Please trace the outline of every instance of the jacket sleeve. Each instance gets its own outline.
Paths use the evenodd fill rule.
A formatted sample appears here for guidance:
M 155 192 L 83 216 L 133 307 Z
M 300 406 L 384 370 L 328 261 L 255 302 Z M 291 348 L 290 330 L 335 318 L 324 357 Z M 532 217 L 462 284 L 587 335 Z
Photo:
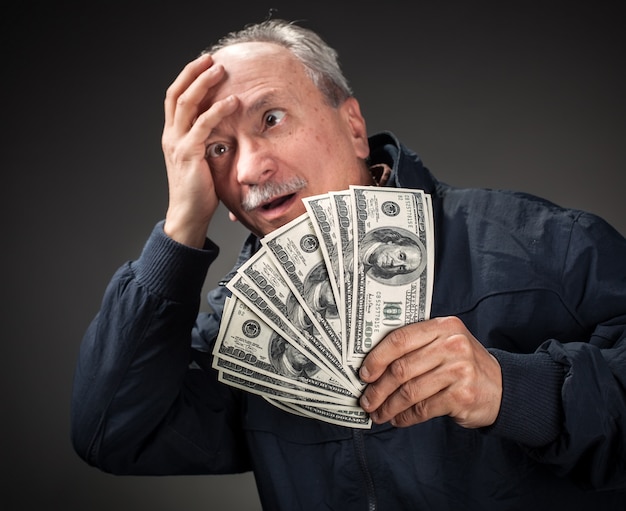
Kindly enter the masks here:
M 593 215 L 580 214 L 572 225 L 568 248 L 561 269 L 561 302 L 587 335 L 585 339 L 550 338 L 533 354 L 515 354 L 491 349 L 501 365 L 503 377 L 503 399 L 498 419 L 489 432 L 510 438 L 525 446 L 532 457 L 552 467 L 557 473 L 570 478 L 584 488 L 597 489 L 626 489 L 626 341 L 626 240 L 610 226 Z
M 201 289 L 209 266 L 219 253 L 217 247 L 208 240 L 203 251 L 179 245 L 166 236 L 161 223 L 156 226 L 139 259 L 120 268 L 114 276 L 105 293 L 100 311 L 89 326 L 81 345 L 75 372 L 71 408 L 71 435 L 75 451 L 88 463 L 108 472 L 119 474 L 173 474 L 242 472 L 249 469 L 248 455 L 241 434 L 238 393 L 216 381 L 216 371 L 207 370 L 209 354 L 192 349 L 192 335 L 196 335 L 207 325 L 218 324 L 219 320 L 208 315 L 198 316 Z

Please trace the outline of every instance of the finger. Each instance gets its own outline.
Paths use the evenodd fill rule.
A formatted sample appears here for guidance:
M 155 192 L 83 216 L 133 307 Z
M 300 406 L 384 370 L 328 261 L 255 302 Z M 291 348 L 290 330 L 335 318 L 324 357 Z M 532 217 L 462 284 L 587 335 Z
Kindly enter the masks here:
M 388 420 L 396 427 L 406 427 L 425 422 L 433 418 L 449 415 L 450 411 L 449 403 L 446 395 L 446 391 L 444 390 L 428 398 L 416 403 L 392 417 Z
M 206 100 L 207 96 L 211 94 L 211 90 L 224 78 L 225 74 L 224 67 L 221 64 L 217 65 L 213 65 L 201 73 L 182 91 L 176 90 L 166 97 L 166 110 L 169 111 L 169 115 L 166 119 L 166 125 L 178 127 L 181 130 L 186 131 L 191 127 L 195 120 L 208 106 Z
M 224 67 L 220 64 L 209 68 L 198 77 L 178 98 L 175 105 L 174 120 L 174 126 L 183 131 L 188 130 L 194 123 L 198 116 L 204 112 L 210 105 L 206 98 L 211 94 L 212 89 L 223 79 L 225 74 Z
M 205 71 L 214 63 L 211 54 L 204 54 L 186 65 L 169 87 L 166 92 L 165 101 L 165 114 L 166 120 L 173 120 L 174 116 L 176 102 L 178 98 L 191 84 L 201 73 Z
M 361 398 L 361 404 L 364 409 L 369 412 L 376 410 L 394 393 L 403 385 L 412 380 L 434 369 L 442 363 L 441 351 L 436 349 L 436 346 L 430 344 L 391 362 L 383 374 L 375 381 L 369 384 L 365 389 Z
M 428 343 L 432 342 L 436 337 L 437 331 L 429 326 L 429 321 L 423 321 L 395 330 L 390 333 L 371 350 L 365 358 L 360 369 L 360 376 L 363 381 L 368 382 L 372 382 L 378 379 L 387 369 L 392 362 Z
M 450 387 L 453 383 L 449 372 L 441 370 L 441 366 L 429 372 L 404 383 L 395 389 L 384 402 L 371 413 L 373 421 L 381 423 L 386 422 L 400 414 L 412 409 L 417 405 L 418 411 L 435 396 L 440 394 Z M 434 416 L 424 415 L 425 418 L 431 418 Z
M 211 132 L 222 120 L 235 112 L 239 105 L 239 100 L 237 96 L 231 95 L 215 103 L 205 112 L 198 117 L 189 132 L 189 142 L 192 143 L 204 144 Z

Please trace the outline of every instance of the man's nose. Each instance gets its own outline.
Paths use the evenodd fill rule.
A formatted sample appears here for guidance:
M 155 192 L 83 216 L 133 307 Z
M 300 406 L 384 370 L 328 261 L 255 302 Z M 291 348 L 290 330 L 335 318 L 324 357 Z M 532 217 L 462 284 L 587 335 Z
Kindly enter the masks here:
M 240 184 L 249 185 L 257 185 L 262 183 L 268 179 L 276 170 L 276 165 L 272 155 L 271 146 L 267 141 L 261 140 L 244 140 L 239 142 L 239 148 L 236 166 L 237 179 Z

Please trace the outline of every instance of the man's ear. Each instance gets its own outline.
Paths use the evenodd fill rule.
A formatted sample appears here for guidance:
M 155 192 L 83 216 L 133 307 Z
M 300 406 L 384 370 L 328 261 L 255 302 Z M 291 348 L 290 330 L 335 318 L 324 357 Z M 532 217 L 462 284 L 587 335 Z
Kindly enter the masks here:
M 231 212 L 229 210 L 228 214 L 229 218 L 232 222 L 237 222 L 238 220 L 236 216 Z
M 356 98 L 352 97 L 346 99 L 340 107 L 347 122 L 349 127 L 356 153 L 358 157 L 364 159 L 369 156 L 369 145 L 366 126 L 366 122 L 360 110 L 360 106 Z

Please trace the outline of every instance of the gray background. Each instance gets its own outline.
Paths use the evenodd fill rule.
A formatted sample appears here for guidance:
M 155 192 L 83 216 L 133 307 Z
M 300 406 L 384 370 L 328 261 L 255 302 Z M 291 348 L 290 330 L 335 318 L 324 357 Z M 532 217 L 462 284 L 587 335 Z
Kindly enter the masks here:
M 98 308 L 105 285 L 116 268 L 139 253 L 154 224 L 165 214 L 167 189 L 160 147 L 163 92 L 186 62 L 224 32 L 264 18 L 270 6 L 282 17 L 300 20 L 323 35 L 338 50 L 372 132 L 389 128 L 420 154 L 428 167 L 442 180 L 455 185 L 519 189 L 601 215 L 626 234 L 626 206 L 623 198 L 626 128 L 624 2 L 464 2 L 387 0 L 347 2 L 319 0 L 312 2 L 228 2 L 124 2 L 20 2 L 2 16 L 3 65 L 2 216 L 4 305 L 2 309 L 2 408 L 0 426 L 2 448 L 0 508 L 8 510 L 37 509 L 150 510 L 259 509 L 251 475 L 215 477 L 114 477 L 87 466 L 74 454 L 69 441 L 69 400 L 74 362 L 82 334 Z M 209 274 L 207 288 L 228 269 L 245 233 L 240 226 L 230 224 L 223 210 L 210 233 L 223 247 L 223 254 Z

